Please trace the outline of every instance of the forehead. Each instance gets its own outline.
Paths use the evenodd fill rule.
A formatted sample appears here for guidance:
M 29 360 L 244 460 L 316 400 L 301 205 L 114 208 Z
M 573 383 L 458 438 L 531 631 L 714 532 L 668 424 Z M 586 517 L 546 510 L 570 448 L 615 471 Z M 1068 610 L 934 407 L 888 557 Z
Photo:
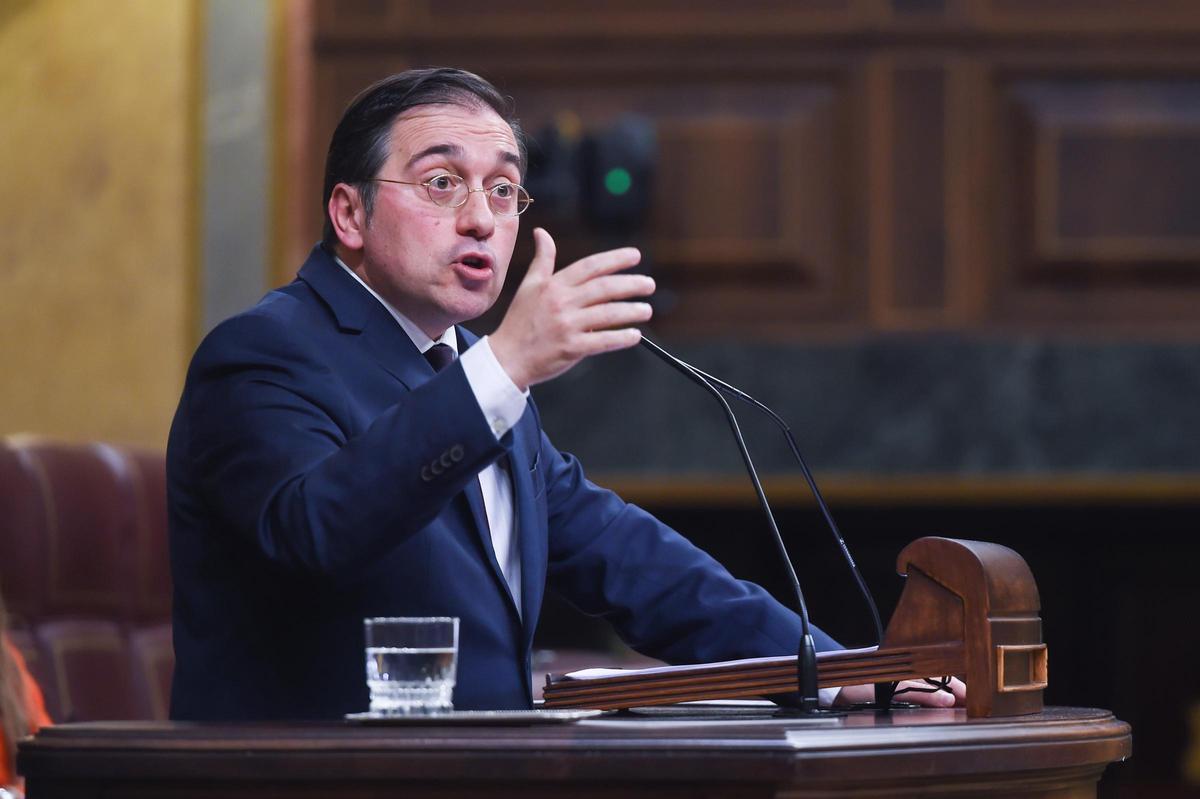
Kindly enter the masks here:
M 445 104 L 419 106 L 408 110 L 395 119 L 391 129 L 391 151 L 404 167 L 410 160 L 430 151 L 458 153 L 465 157 L 484 159 L 491 161 L 508 161 L 518 156 L 518 146 L 512 128 L 492 109 L 482 104 L 476 108 Z

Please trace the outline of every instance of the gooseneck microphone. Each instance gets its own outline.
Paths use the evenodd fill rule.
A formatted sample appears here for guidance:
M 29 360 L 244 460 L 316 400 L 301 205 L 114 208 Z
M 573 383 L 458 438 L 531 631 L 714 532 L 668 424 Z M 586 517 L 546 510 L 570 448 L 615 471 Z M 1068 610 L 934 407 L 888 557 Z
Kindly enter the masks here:
M 807 605 L 796 573 L 783 541 L 735 415 L 718 387 L 712 384 L 694 368 L 673 356 L 643 336 L 640 343 L 666 363 L 708 391 L 721 405 L 732 430 L 740 453 L 772 533 L 781 558 L 787 569 L 789 578 L 796 596 L 801 622 L 801 637 L 797 662 L 797 673 L 800 697 L 799 712 L 807 714 L 820 714 L 815 643 L 812 636 Z
M 643 336 L 641 344 L 679 371 L 689 370 L 691 379 L 698 377 L 714 388 L 758 409 L 771 419 L 782 432 L 792 453 L 798 464 L 817 505 L 854 578 L 871 615 L 876 637 L 876 645 L 883 645 L 883 628 L 880 615 L 875 601 L 861 574 L 835 521 L 796 442 L 789 425 L 768 406 L 737 388 L 674 356 Z
M 744 462 L 796 595 L 802 627 L 802 635 L 797 663 L 801 699 L 800 710 L 805 713 L 819 713 L 816 654 L 807 607 L 796 572 L 788 554 L 734 414 L 721 392 L 753 406 L 768 416 L 779 427 L 800 467 L 812 494 L 852 573 L 871 614 L 878 644 L 882 644 L 883 630 L 877 606 L 816 483 L 814 478 L 795 441 L 790 428 L 782 418 L 767 406 L 739 389 L 674 356 L 643 335 L 640 343 L 656 356 L 713 395 L 721 405 L 734 435 Z M 891 687 L 876 685 L 877 706 L 887 707 L 890 702 Z

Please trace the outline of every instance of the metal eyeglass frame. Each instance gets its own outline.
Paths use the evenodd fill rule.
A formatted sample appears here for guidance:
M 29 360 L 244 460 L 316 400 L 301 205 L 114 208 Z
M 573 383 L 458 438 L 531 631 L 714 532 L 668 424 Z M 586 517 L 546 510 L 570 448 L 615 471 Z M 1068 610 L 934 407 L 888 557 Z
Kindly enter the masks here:
M 519 216 L 527 210 L 534 200 L 522 185 L 508 181 L 503 182 L 489 188 L 482 187 L 474 189 L 466 185 L 466 179 L 452 173 L 443 173 L 423 182 L 414 182 L 380 178 L 369 178 L 370 181 L 381 182 L 403 185 L 420 186 L 424 187 L 431 202 L 440 207 L 451 208 L 459 208 L 468 203 L 471 193 L 484 192 L 489 207 L 494 213 L 504 216 Z M 466 192 L 461 201 L 455 204 L 447 204 L 439 202 L 434 197 L 430 188 L 430 184 L 442 178 L 448 178 L 458 181 L 457 186 L 462 186 L 466 188 Z M 508 213 L 497 208 L 493 202 L 493 192 L 505 186 L 511 186 L 527 197 L 527 202 L 514 213 Z

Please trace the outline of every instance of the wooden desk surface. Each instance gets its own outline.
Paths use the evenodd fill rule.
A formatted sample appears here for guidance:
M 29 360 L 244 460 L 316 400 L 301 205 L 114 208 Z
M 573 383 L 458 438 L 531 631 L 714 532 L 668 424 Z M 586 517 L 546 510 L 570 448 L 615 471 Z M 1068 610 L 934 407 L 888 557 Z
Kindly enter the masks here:
M 691 719 L 658 715 L 612 715 L 567 724 L 512 726 L 370 726 L 350 723 L 224 724 L 117 722 L 50 726 L 19 748 L 19 769 L 27 776 L 28 799 L 91 797 L 395 796 L 402 787 L 405 794 L 442 797 L 657 796 L 912 796 L 916 794 L 1063 797 L 1095 796 L 1095 784 L 1107 764 L 1131 755 L 1130 727 L 1103 710 L 1052 708 L 1031 717 L 968 720 L 963 710 L 901 710 L 886 714 L 859 712 L 832 721 L 750 718 Z

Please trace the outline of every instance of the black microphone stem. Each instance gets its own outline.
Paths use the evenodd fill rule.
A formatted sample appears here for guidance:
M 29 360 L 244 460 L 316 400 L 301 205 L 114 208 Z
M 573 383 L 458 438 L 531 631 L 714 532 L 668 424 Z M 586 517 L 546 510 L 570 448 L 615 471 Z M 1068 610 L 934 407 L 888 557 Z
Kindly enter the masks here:
M 876 635 L 876 645 L 883 645 L 883 627 L 877 605 L 859 570 L 837 525 L 796 442 L 789 425 L 769 407 L 741 390 L 679 358 L 668 353 L 656 344 L 643 336 L 641 343 L 661 358 L 669 358 L 692 371 L 701 378 L 728 394 L 758 409 L 770 418 L 781 430 L 823 517 L 846 561 L 870 612 Z
M 819 710 L 819 699 L 815 643 L 812 636 L 808 610 L 799 581 L 767 499 L 735 415 L 720 390 L 706 380 L 696 369 L 672 356 L 664 350 L 643 337 L 642 342 L 652 353 L 699 385 L 715 397 L 722 407 L 733 432 L 741 455 L 764 513 L 797 598 L 801 628 L 801 640 L 798 654 L 797 667 L 801 712 L 812 713 Z

